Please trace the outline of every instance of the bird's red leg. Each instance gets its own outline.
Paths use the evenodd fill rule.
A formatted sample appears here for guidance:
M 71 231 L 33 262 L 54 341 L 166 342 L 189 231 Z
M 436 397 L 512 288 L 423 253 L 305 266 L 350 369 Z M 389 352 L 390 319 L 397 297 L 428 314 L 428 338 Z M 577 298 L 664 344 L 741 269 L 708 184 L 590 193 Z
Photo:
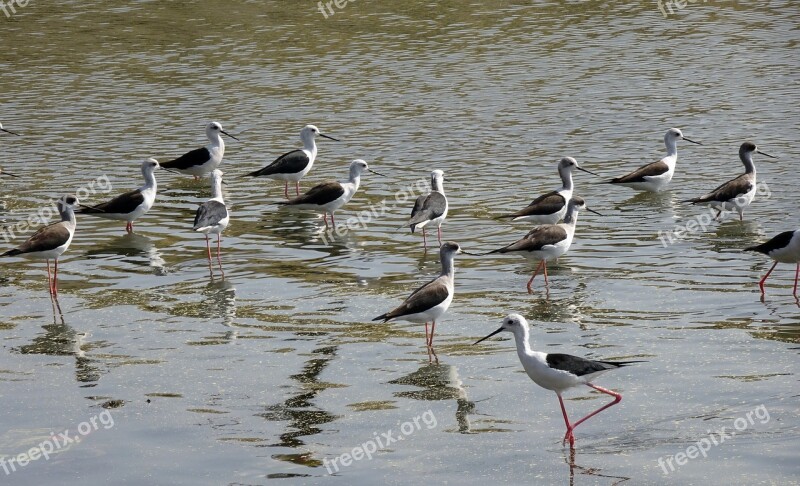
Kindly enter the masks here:
M 539 270 L 544 263 L 543 259 L 536 268 L 532 276 L 528 282 L 527 285 L 527 289 L 529 294 L 533 292 L 531 286 L 533 281 Z
M 774 269 L 778 262 L 776 261 L 772 266 L 765 276 L 759 281 L 759 285 L 762 295 L 765 293 L 764 286 L 765 282 Z
M 425 322 L 425 330 L 426 336 L 425 334 L 426 345 L 429 341 L 429 329 L 428 322 Z
M 296 195 L 299 196 L 300 194 L 300 190 L 299 181 L 296 181 Z
M 194 179 L 195 181 L 200 180 L 200 177 L 196 175 L 194 175 Z
M 335 213 L 331 212 L 331 217 L 332 227 L 335 231 L 336 227 L 336 226 L 334 214 Z
M 568 416 L 561 396 L 558 392 L 557 394 L 564 419 L 566 426 L 567 431 L 562 442 L 562 446 L 568 439 L 572 448 L 574 444 L 574 437 L 572 433 L 573 426 L 570 424 Z
M 425 229 L 424 227 L 422 228 L 423 238 L 424 248 L 427 248 L 427 244 L 426 237 Z
M 432 345 L 435 329 L 435 319 L 432 323 L 430 335 L 430 337 L 427 344 L 429 346 L 427 347 L 432 347 Z
M 588 382 L 586 385 L 595 389 L 601 392 L 615 397 L 614 401 L 613 401 L 598 409 L 574 423 L 572 426 L 573 430 L 580 424 L 593 416 L 610 407 L 618 403 L 622 400 L 622 395 L 618 393 L 612 391 L 592 384 Z
M 441 247 L 442 243 L 442 235 L 441 228 L 440 226 L 437 228 L 438 232 L 438 241 Z
M 800 276 L 800 263 L 797 264 L 795 283 L 794 286 L 793 294 L 796 298 L 797 297 L 798 279 Z
M 210 263 L 212 258 L 211 256 L 211 253 L 209 239 L 207 233 L 205 237 L 206 238 L 207 250 L 207 256 Z
M 544 269 L 544 276 L 546 287 L 549 287 L 548 277 L 546 264 L 546 260 L 542 260 L 543 265 Z
M 59 295 L 58 294 L 58 263 L 58 259 L 56 256 L 54 266 L 53 283 L 53 287 L 52 294 L 55 296 Z
M 220 258 L 221 250 L 221 236 L 218 232 L 217 251 L 217 259 L 221 267 L 221 256 Z
M 323 213 L 323 216 L 325 224 L 326 229 L 328 228 L 327 213 Z
M 51 274 L 50 263 L 49 259 L 46 260 L 47 264 L 47 270 L 48 282 L 49 292 L 52 296 L 53 292 L 53 287 Z

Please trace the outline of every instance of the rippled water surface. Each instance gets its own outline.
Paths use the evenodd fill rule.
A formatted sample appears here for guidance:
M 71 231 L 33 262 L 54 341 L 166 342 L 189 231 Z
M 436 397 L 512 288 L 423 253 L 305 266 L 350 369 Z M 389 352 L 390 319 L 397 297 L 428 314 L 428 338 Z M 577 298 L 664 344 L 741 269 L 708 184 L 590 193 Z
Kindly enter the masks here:
M 59 302 L 48 297 L 43 263 L 6 258 L 0 267 L 0 456 L 15 457 L 64 430 L 75 436 L 83 422 L 111 416 L 78 442 L 0 476 L 2 484 L 264 484 L 280 478 L 302 484 L 485 484 L 486 480 L 531 484 L 798 484 L 800 444 L 798 369 L 800 307 L 792 295 L 794 267 L 778 265 L 762 303 L 756 283 L 772 262 L 740 249 L 797 226 L 799 8 L 793 1 L 692 3 L 665 19 L 654 2 L 352 1 L 325 19 L 314 1 L 152 2 L 32 0 L 9 18 L 0 13 L 0 122 L 23 137 L 0 133 L 3 167 L 24 177 L 0 180 L 0 220 L 15 225 L 56 197 L 107 177 L 114 195 L 141 184 L 138 166 L 146 156 L 167 160 L 204 143 L 203 125 L 213 118 L 242 141 L 227 141 L 225 196 L 234 217 L 223 239 L 224 276 L 208 273 L 203 237 L 190 231 L 195 206 L 210 196 L 207 182 L 160 172 L 158 204 L 125 236 L 122 224 L 79 216 L 77 237 L 61 261 Z M 434 357 L 425 350 L 423 325 L 370 322 L 440 270 L 436 251 L 422 252 L 420 236 L 399 229 L 411 208 L 407 189 L 442 168 L 451 208 L 443 233 L 471 252 L 485 252 L 521 237 L 530 226 L 494 219 L 558 185 L 555 162 L 567 154 L 603 177 L 616 176 L 663 155 L 662 134 L 673 125 L 704 146 L 680 143 L 678 169 L 668 192 L 641 195 L 577 173 L 577 190 L 600 215 L 582 213 L 573 248 L 550 269 L 549 295 L 537 278 L 533 296 L 524 290 L 532 268 L 521 257 L 458 257 L 454 304 L 438 324 Z M 596 383 L 624 394 L 624 401 L 577 428 L 575 454 L 562 447 L 563 422 L 555 395 L 536 386 L 523 374 L 509 336 L 471 346 L 513 311 L 531 320 L 533 348 L 603 359 L 641 359 L 647 362 L 602 376 Z M 240 177 L 298 145 L 299 128 L 311 122 L 342 142 L 321 141 L 318 161 L 302 185 L 345 176 L 350 159 L 363 158 L 388 177 L 365 176 L 357 196 L 337 216 L 342 225 L 370 208 L 383 208 L 362 227 L 331 235 L 315 214 L 276 209 L 284 190 L 278 182 Z M 780 159 L 755 158 L 763 189 L 740 222 L 734 218 L 712 223 L 665 248 L 658 236 L 708 213 L 680 203 L 741 172 L 737 148 L 747 138 Z M 706 453 L 665 474 L 660 463 L 748 414 L 755 420 Z M 388 432 L 404 438 L 330 475 L 330 461 Z M 576 419 L 606 401 L 588 388 L 567 392 L 567 407 Z M 98 182 L 84 202 L 99 203 L 108 196 Z

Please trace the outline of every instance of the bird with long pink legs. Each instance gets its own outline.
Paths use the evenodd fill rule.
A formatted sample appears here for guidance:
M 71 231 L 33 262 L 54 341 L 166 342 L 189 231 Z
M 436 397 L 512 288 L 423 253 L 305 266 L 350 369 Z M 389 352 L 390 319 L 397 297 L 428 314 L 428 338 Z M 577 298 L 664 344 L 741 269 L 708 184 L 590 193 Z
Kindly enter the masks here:
M 528 376 L 538 385 L 557 394 L 566 427 L 566 432 L 561 444 L 569 443 L 571 448 L 574 447 L 575 440 L 573 431 L 576 427 L 590 418 L 618 403 L 622 400 L 622 395 L 618 393 L 593 384 L 593 380 L 605 372 L 643 361 L 597 361 L 566 354 L 532 351 L 529 340 L 529 325 L 525 318 L 518 314 L 509 314 L 504 318 L 500 328 L 474 343 L 477 344 L 501 332 L 510 332 L 514 335 L 518 356 Z M 562 397 L 562 392 L 579 385 L 586 385 L 602 393 L 612 396 L 614 400 L 575 422 L 570 422 Z
M 549 285 L 546 264 L 547 260 L 554 260 L 565 254 L 569 249 L 573 240 L 579 210 L 583 209 L 599 215 L 596 211 L 589 209 L 583 199 L 574 195 L 569 201 L 565 218 L 563 223 L 555 224 L 547 224 L 534 227 L 529 233 L 519 240 L 502 248 L 494 250 L 485 254 L 502 254 L 511 253 L 518 254 L 529 260 L 540 261 L 532 276 L 527 283 L 528 293 L 533 293 L 532 284 L 535 277 L 543 267 L 546 288 L 549 289 Z
M 443 181 L 444 175 L 442 170 L 435 170 L 431 172 L 431 193 L 419 196 L 416 200 L 412 210 L 410 219 L 407 224 L 413 233 L 418 229 L 422 229 L 424 249 L 427 249 L 427 242 L 425 232 L 425 226 L 436 226 L 439 245 L 442 246 L 442 235 L 441 226 L 447 216 L 448 208 L 448 202 L 443 190 Z
M 327 214 L 330 214 L 333 228 L 336 231 L 334 212 L 349 202 L 355 194 L 360 186 L 361 177 L 364 172 L 368 172 L 382 176 L 379 172 L 372 170 L 364 160 L 356 159 L 349 165 L 349 177 L 347 182 L 328 181 L 318 184 L 302 195 L 284 202 L 279 202 L 278 205 L 294 207 L 300 209 L 309 209 L 322 212 L 326 228 L 328 229 Z
M 198 180 L 218 168 L 223 159 L 225 148 L 225 144 L 221 135 L 223 134 L 235 140 L 239 141 L 239 139 L 225 131 L 222 127 L 220 123 L 213 121 L 206 126 L 206 136 L 210 143 L 204 147 L 196 149 L 186 153 L 178 158 L 161 164 L 161 168 L 168 169 L 171 171 L 194 176 L 194 180 Z
M 300 138 L 303 144 L 303 148 L 290 151 L 282 155 L 265 167 L 256 171 L 246 174 L 251 177 L 266 177 L 275 180 L 280 180 L 285 182 L 284 196 L 289 200 L 289 182 L 295 182 L 296 196 L 300 196 L 300 187 L 299 182 L 312 168 L 317 155 L 317 147 L 315 139 L 318 136 L 335 141 L 339 140 L 324 134 L 314 125 L 307 125 L 300 131 Z
M 30 259 L 46 260 L 47 266 L 49 293 L 56 297 L 58 293 L 58 258 L 69 248 L 75 232 L 76 224 L 75 209 L 80 205 L 76 196 L 68 195 L 62 197 L 56 204 L 61 217 L 61 221 L 50 224 L 41 228 L 17 248 L 1 253 L 0 257 L 8 257 L 19 256 Z M 55 259 L 54 273 L 51 274 L 50 259 Z
M 217 234 L 217 261 L 220 269 L 223 273 L 220 253 L 221 241 L 221 234 L 227 226 L 230 220 L 230 216 L 224 201 L 222 191 L 222 180 L 223 172 L 216 168 L 211 174 L 211 183 L 212 197 L 198 207 L 193 226 L 193 231 L 205 234 L 209 267 L 211 267 L 212 258 L 209 240 L 209 234 Z
M 454 260 L 456 255 L 463 252 L 456 242 L 445 242 L 440 248 L 441 272 L 439 276 L 420 287 L 409 295 L 401 305 L 392 310 L 374 318 L 373 321 L 381 321 L 386 322 L 390 320 L 399 319 L 416 323 L 425 323 L 426 347 L 432 348 L 436 322 L 448 309 L 453 299 L 454 293 Z M 429 321 L 432 325 L 429 331 Z
M 796 272 L 793 292 L 793 296 L 797 298 L 798 280 L 800 277 L 800 229 L 797 230 L 782 232 L 766 242 L 761 244 L 745 248 L 745 251 L 755 251 L 767 255 L 776 262 L 771 266 L 769 270 L 759 282 L 759 286 L 762 297 L 766 294 L 764 286 L 766 281 L 778 263 L 791 263 L 796 264 Z

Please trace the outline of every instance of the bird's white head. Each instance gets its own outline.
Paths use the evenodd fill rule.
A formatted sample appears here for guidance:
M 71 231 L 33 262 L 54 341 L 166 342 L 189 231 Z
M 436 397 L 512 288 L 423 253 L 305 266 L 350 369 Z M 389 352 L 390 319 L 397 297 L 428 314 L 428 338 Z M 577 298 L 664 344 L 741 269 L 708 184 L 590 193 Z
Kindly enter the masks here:
M 313 143 L 314 139 L 318 136 L 332 140 L 339 141 L 339 140 L 324 134 L 314 125 L 307 125 L 301 129 L 300 136 L 301 141 L 306 145 Z
M 444 174 L 442 170 L 437 169 L 431 172 L 431 186 L 433 190 L 442 192 L 443 184 Z
M 598 175 L 588 170 L 583 168 L 578 164 L 577 160 L 572 157 L 563 157 L 558 164 L 558 169 L 559 173 L 563 175 L 569 173 L 576 169 L 594 175 Z
M 526 319 L 521 315 L 512 313 L 504 317 L 500 328 L 472 344 L 477 344 L 501 332 L 510 332 L 516 335 L 523 335 L 528 330 L 529 325 Z
M 350 167 L 350 179 L 352 180 L 360 177 L 363 172 L 366 171 L 373 173 L 377 175 L 383 176 L 385 175 L 373 170 L 372 170 L 364 160 L 360 159 L 356 159 L 351 162 Z
M 664 138 L 665 144 L 669 147 L 675 145 L 678 140 L 684 140 L 694 144 L 703 145 L 700 143 L 685 137 L 680 129 L 676 128 L 670 128 L 666 133 Z
M 221 181 L 224 174 L 220 169 L 216 169 L 211 172 L 211 178 L 214 180 L 219 180 Z
M 143 161 L 141 165 L 141 169 L 143 174 L 148 174 L 148 173 L 152 174 L 156 169 L 160 168 L 160 165 L 156 159 L 152 158 L 148 158 Z
M 217 138 L 221 139 L 221 134 L 224 134 L 231 138 L 238 141 L 239 139 L 234 136 L 229 134 L 222 128 L 221 124 L 215 121 L 211 121 L 206 127 L 206 135 L 208 139 L 213 141 Z

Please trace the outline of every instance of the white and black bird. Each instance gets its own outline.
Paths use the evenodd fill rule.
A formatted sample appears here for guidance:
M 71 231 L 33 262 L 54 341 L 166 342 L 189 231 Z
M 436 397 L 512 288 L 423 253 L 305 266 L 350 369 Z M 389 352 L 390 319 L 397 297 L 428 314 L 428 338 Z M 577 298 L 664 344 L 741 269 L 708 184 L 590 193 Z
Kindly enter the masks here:
M 759 282 L 759 286 L 763 297 L 765 291 L 764 286 L 767 279 L 778 263 L 787 263 L 796 264 L 796 273 L 793 294 L 797 298 L 798 280 L 800 277 L 800 228 L 799 230 L 787 231 L 781 233 L 764 243 L 746 248 L 745 251 L 755 251 L 766 255 L 775 261 L 764 277 Z
M 317 155 L 316 137 L 320 136 L 335 141 L 339 140 L 324 134 L 314 125 L 307 125 L 300 131 L 300 138 L 303 144 L 303 148 L 290 151 L 284 154 L 267 166 L 259 170 L 246 174 L 252 177 L 266 177 L 275 180 L 285 181 L 285 197 L 289 200 L 288 189 L 289 181 L 295 182 L 296 196 L 300 195 L 299 181 L 311 170 Z
M 509 245 L 492 251 L 485 254 L 502 254 L 511 253 L 520 255 L 529 260 L 540 261 L 527 285 L 528 292 L 532 293 L 531 285 L 539 271 L 543 266 L 546 287 L 548 286 L 546 261 L 558 258 L 567 252 L 573 240 L 579 210 L 585 209 L 599 215 L 596 211 L 589 209 L 582 198 L 574 195 L 569 200 L 568 207 L 563 223 L 536 226 L 525 236 L 519 240 Z
M 569 441 L 571 447 L 574 446 L 573 430 L 584 421 L 621 401 L 623 395 L 592 384 L 593 380 L 608 371 L 644 361 L 597 361 L 562 353 L 546 353 L 532 350 L 529 341 L 529 325 L 525 318 L 518 314 L 509 314 L 504 318 L 500 328 L 474 343 L 477 344 L 501 332 L 511 332 L 515 339 L 518 357 L 528 377 L 542 388 L 553 391 L 557 394 L 567 430 L 562 443 Z M 586 385 L 600 392 L 614 397 L 613 401 L 575 422 L 570 422 L 561 394 L 568 389 L 580 385 Z
M 429 225 L 437 227 L 437 236 L 440 247 L 442 242 L 441 226 L 447 216 L 448 208 L 448 201 L 444 193 L 443 184 L 444 173 L 440 170 L 435 170 L 431 172 L 431 187 L 432 191 L 428 194 L 419 196 L 416 200 L 412 210 L 410 219 L 407 224 L 413 234 L 417 229 L 422 229 L 424 246 L 427 249 L 427 243 L 425 233 L 425 227 Z
M 373 321 L 381 321 L 385 322 L 395 319 L 399 319 L 416 323 L 425 323 L 426 343 L 428 347 L 432 347 L 436 321 L 447 311 L 453 299 L 454 293 L 454 260 L 456 255 L 463 252 L 456 242 L 446 242 L 440 246 L 440 259 L 442 268 L 439 276 L 416 290 L 398 307 L 373 319 Z M 431 326 L 429 333 L 428 326 L 429 321 Z
M 201 205 L 197 210 L 193 226 L 193 231 L 205 234 L 209 264 L 212 260 L 208 234 L 217 234 L 217 260 L 221 267 L 220 251 L 221 241 L 221 234 L 227 226 L 230 220 L 230 216 L 224 201 L 222 191 L 222 180 L 223 172 L 216 168 L 211 174 L 211 183 L 212 197 Z
M 3 127 L 2 123 L 0 123 L 0 131 L 11 134 L 12 135 L 21 136 L 21 135 L 15 132 L 8 130 L 4 128 Z
M 192 175 L 197 179 L 208 174 L 219 167 L 223 159 L 225 148 L 225 144 L 222 138 L 222 134 L 226 135 L 238 141 L 238 138 L 226 132 L 218 122 L 212 121 L 206 127 L 206 136 L 210 143 L 206 146 L 189 152 L 176 159 L 160 164 L 163 168 L 185 174 Z
M 554 224 L 563 219 L 567 211 L 567 206 L 574 189 L 572 173 L 576 169 L 596 176 L 599 175 L 581 167 L 573 157 L 564 157 L 559 162 L 557 167 L 562 183 L 562 187 L 558 189 L 539 196 L 524 208 L 514 213 L 498 216 L 515 221 L 523 221 L 541 224 Z
M 141 163 L 141 171 L 145 181 L 144 185 L 137 189 L 122 194 L 108 201 L 92 207 L 85 207 L 79 210 L 78 213 L 113 220 L 126 221 L 126 231 L 132 234 L 134 221 L 148 212 L 152 207 L 155 201 L 157 189 L 157 184 L 154 172 L 161 167 L 156 159 L 149 158 Z
M 350 164 L 349 171 L 349 179 L 345 182 L 329 181 L 316 185 L 304 194 L 285 202 L 281 202 L 277 204 L 302 209 L 316 210 L 323 213 L 326 227 L 328 226 L 326 214 L 330 214 L 333 228 L 336 228 L 334 212 L 350 201 L 359 188 L 361 175 L 365 171 L 384 176 L 369 168 L 365 160 L 357 159 Z
M 608 183 L 629 187 L 633 189 L 643 191 L 658 192 L 666 188 L 673 177 L 678 157 L 677 148 L 677 140 L 684 140 L 695 144 L 702 145 L 701 143 L 684 137 L 680 129 L 674 128 L 670 128 L 666 133 L 664 137 L 664 141 L 667 151 L 667 156 L 655 162 L 644 165 L 632 172 L 624 176 L 612 179 Z
M 772 158 L 776 157 L 760 151 L 753 142 L 745 142 L 740 146 L 739 156 L 745 168 L 745 173 L 724 183 L 712 191 L 702 196 L 684 201 L 694 204 L 705 204 L 717 210 L 715 218 L 719 218 L 723 212 L 735 210 L 739 213 L 740 221 L 743 220 L 744 208 L 750 205 L 754 198 L 757 190 L 756 169 L 753 159 L 753 154 L 757 153 Z
M 48 285 L 51 295 L 57 295 L 58 259 L 69 247 L 73 238 L 76 227 L 76 219 L 74 209 L 80 205 L 78 199 L 72 195 L 66 195 L 59 199 L 57 207 L 61 217 L 61 221 L 50 224 L 41 228 L 17 248 L 1 253 L 0 257 L 9 257 L 18 256 L 30 259 L 47 260 Z M 55 259 L 55 269 L 51 278 L 50 259 Z

